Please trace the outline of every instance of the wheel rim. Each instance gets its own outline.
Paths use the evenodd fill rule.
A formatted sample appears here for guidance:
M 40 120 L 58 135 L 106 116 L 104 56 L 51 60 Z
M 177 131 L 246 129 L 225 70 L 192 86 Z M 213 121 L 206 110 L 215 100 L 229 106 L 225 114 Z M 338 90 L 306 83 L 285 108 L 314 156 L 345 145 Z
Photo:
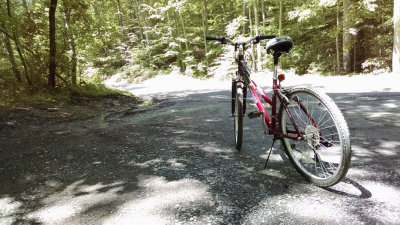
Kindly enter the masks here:
M 288 107 L 292 114 L 294 120 L 303 136 L 303 140 L 299 141 L 288 139 L 284 139 L 285 145 L 294 162 L 302 172 L 315 179 L 326 180 L 334 176 L 339 170 L 341 166 L 343 157 L 342 144 L 342 139 L 337 128 L 338 124 L 334 119 L 332 114 L 324 104 L 317 97 L 305 92 L 301 92 L 291 96 L 291 101 Z M 294 127 L 285 109 L 282 116 L 282 131 L 287 134 L 289 130 L 294 130 Z M 296 100 L 300 100 L 318 126 L 318 128 L 314 125 L 307 115 L 302 109 Z

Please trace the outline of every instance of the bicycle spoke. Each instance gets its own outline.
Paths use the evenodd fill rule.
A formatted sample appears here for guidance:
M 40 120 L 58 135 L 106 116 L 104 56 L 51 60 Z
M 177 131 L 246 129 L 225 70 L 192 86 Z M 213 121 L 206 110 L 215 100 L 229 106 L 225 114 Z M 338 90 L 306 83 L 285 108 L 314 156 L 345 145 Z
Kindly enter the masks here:
M 299 120 L 300 121 L 305 125 L 303 126 L 307 126 L 308 123 L 303 119 L 301 115 L 300 116 L 302 109 L 301 111 L 300 103 L 299 101 L 297 105 L 296 105 L 299 110 L 300 114 L 294 109 L 294 111 L 296 115 Z
M 321 131 L 322 130 L 323 130 L 336 127 L 335 125 L 331 125 L 323 128 L 319 127 Z
M 321 135 L 321 137 L 325 137 L 334 135 L 338 135 L 340 133 L 335 132 L 337 133 L 328 134 L 324 135 Z

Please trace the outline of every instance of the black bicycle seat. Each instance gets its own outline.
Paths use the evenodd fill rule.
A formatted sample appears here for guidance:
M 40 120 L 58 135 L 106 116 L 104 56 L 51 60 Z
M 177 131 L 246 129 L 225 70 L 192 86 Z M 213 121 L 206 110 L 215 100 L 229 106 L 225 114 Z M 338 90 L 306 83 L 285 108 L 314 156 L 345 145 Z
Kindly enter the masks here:
M 275 53 L 280 53 L 280 54 L 284 53 L 288 53 L 293 46 L 293 42 L 291 38 L 289 37 L 281 37 L 277 38 L 274 38 L 268 41 L 266 45 L 266 49 L 268 54 L 272 53 L 271 52 L 271 50 Z

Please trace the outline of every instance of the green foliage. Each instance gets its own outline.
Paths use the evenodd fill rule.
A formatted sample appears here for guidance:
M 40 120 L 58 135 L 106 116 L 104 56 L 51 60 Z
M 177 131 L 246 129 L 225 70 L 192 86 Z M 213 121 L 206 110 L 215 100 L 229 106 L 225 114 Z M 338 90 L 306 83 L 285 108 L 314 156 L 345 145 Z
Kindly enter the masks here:
M 129 92 L 127 91 L 123 91 L 116 89 L 112 89 L 103 85 L 104 84 L 100 84 L 88 83 L 90 84 L 85 84 L 78 87 L 71 87 L 69 91 L 69 96 L 76 97 L 74 96 L 87 97 L 95 97 L 108 96 L 118 94 L 119 94 L 131 96 L 133 95 Z
M 280 0 L 267 1 L 263 0 L 218 0 L 214 1 L 184 0 L 121 0 L 117 1 L 93 0 L 59 0 L 56 13 L 57 81 L 60 90 L 66 90 L 73 86 L 79 86 L 90 82 L 97 83 L 114 74 L 119 73 L 132 80 L 142 80 L 177 68 L 182 72 L 194 76 L 203 77 L 208 74 L 208 66 L 224 51 L 220 46 L 204 42 L 204 30 L 209 35 L 226 35 L 232 38 L 249 37 L 250 29 L 255 30 L 255 15 L 259 22 L 258 29 L 260 34 L 278 34 L 280 5 Z M 15 95 L 24 90 L 41 90 L 47 85 L 49 43 L 48 36 L 48 0 L 24 1 L 10 0 L 10 17 L 4 0 L 0 4 L 0 80 L 9 84 L 15 77 L 12 71 L 17 70 L 23 79 L 22 83 L 14 82 L 12 86 L 15 90 L 7 93 Z M 292 37 L 295 46 L 290 54 L 281 59 L 283 69 L 293 68 L 299 74 L 319 72 L 324 74 L 337 72 L 337 45 L 339 49 L 339 59 L 342 60 L 343 12 L 343 0 L 313 0 L 295 1 L 283 0 L 282 35 Z M 354 22 L 351 31 L 354 35 L 352 55 L 354 72 L 359 72 L 390 68 L 393 40 L 393 0 L 354 0 L 350 9 Z M 4 40 L 4 35 L 9 36 L 16 64 L 14 69 L 11 64 Z M 263 59 L 263 67 L 271 67 L 270 60 Z M 258 14 L 254 15 L 253 5 L 256 4 Z M 32 81 L 32 85 L 28 86 L 26 76 Z M 264 19 L 262 15 L 262 2 L 264 2 Z M 249 18 L 249 9 L 253 16 Z
M 68 101 L 76 97 L 88 97 L 92 98 L 95 97 L 110 96 L 118 94 L 130 96 L 134 96 L 127 91 L 123 91 L 109 88 L 101 84 L 89 83 L 82 84 L 78 87 L 74 87 L 72 86 L 65 89 L 60 88 L 55 90 L 39 89 L 32 89 L 20 86 L 16 82 L 11 79 L 0 79 L 0 105 L 6 107 L 20 105 L 24 106 L 25 105 L 43 104 L 52 105 L 60 101 Z

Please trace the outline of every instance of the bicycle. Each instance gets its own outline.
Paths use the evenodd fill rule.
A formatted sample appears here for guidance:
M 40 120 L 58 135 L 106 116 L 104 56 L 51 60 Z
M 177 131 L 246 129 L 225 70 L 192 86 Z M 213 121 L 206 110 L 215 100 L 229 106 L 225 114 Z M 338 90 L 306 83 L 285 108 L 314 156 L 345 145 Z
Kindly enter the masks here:
M 223 36 L 207 37 L 205 39 L 218 41 L 222 44 L 229 44 L 235 46 L 235 60 L 238 66 L 236 76 L 232 80 L 232 89 L 231 112 L 234 120 L 235 147 L 239 152 L 242 148 L 243 136 L 243 118 L 246 112 L 247 90 L 252 93 L 254 102 L 258 109 L 247 114 L 250 119 L 261 117 L 265 135 L 273 135 L 273 141 L 264 166 L 265 170 L 276 140 L 280 140 L 286 154 L 297 171 L 308 181 L 320 187 L 327 187 L 337 184 L 346 174 L 349 168 L 351 159 L 351 150 L 350 133 L 346 122 L 340 110 L 331 98 L 326 94 L 307 87 L 300 86 L 289 89 L 283 88 L 281 84 L 285 79 L 284 74 L 278 74 L 278 63 L 281 56 L 291 50 L 293 46 L 293 42 L 290 37 L 277 37 L 273 35 L 259 35 L 245 42 L 235 42 Z M 245 51 L 249 44 L 257 44 L 264 40 L 269 40 L 266 45 L 267 54 L 272 54 L 274 66 L 271 98 L 250 78 L 252 73 L 244 59 Z M 270 116 L 261 99 L 265 101 L 271 108 Z

